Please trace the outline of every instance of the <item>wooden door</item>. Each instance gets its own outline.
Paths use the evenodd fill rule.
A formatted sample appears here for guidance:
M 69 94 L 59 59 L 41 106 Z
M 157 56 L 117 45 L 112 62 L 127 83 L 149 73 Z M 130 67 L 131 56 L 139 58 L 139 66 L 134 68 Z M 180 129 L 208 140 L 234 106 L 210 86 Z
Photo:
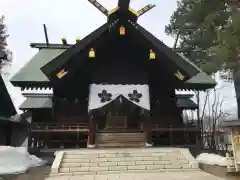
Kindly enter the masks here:
M 127 128 L 127 116 L 123 114 L 113 113 L 108 113 L 107 117 L 106 118 L 106 124 L 105 129 L 123 129 Z

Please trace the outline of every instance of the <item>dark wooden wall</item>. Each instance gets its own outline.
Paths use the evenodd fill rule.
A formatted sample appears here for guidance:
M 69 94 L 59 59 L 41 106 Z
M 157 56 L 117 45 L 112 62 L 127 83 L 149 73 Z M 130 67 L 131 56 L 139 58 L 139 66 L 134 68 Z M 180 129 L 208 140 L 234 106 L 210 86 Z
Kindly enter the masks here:
M 32 112 L 32 123 L 40 123 L 51 122 L 53 121 L 52 116 L 52 109 L 33 109 Z
M 130 37 L 122 37 L 116 36 L 118 37 L 112 37 L 106 40 L 103 44 L 96 49 L 96 58 L 90 62 L 89 72 L 90 78 L 92 83 L 96 83 L 115 84 L 147 84 L 148 80 L 148 76 L 146 63 L 148 58 L 146 55 L 148 50 L 138 44 Z
M 89 49 L 93 47 L 96 53 L 96 57 L 92 59 L 86 57 L 84 62 L 80 68 L 66 81 L 61 86 L 54 89 L 54 96 L 57 98 L 68 99 L 64 102 L 55 102 L 56 106 L 54 109 L 55 118 L 59 121 L 65 121 L 72 119 L 71 121 L 78 121 L 80 117 L 86 117 L 88 114 L 87 110 L 89 91 L 89 86 L 91 83 L 102 84 L 148 84 L 150 88 L 150 97 L 152 114 L 155 118 L 157 122 L 163 121 L 167 121 L 172 123 L 177 122 L 181 122 L 181 111 L 175 107 L 175 103 L 171 99 L 175 99 L 175 88 L 178 82 L 172 71 L 169 69 L 168 65 L 164 59 L 166 56 L 159 56 L 157 61 L 149 60 L 149 51 L 151 48 L 139 43 L 139 41 L 130 36 L 126 35 L 126 37 L 116 36 L 111 36 L 111 33 L 109 37 L 103 38 L 90 45 L 83 51 L 87 51 L 83 54 L 88 54 Z M 77 99 L 79 103 L 73 103 Z M 77 59 L 77 54 L 73 57 Z

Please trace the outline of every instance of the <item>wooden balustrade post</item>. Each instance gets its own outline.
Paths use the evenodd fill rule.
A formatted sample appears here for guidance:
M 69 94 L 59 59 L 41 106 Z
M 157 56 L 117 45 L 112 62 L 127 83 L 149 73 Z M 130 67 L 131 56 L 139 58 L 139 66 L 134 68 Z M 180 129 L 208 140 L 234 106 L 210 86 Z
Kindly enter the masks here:
M 149 114 L 145 114 L 144 117 L 144 130 L 146 143 L 146 147 L 152 147 L 152 127 L 151 118 Z
M 88 141 L 88 145 L 87 143 L 88 148 L 95 148 L 95 140 L 96 126 L 96 122 L 94 117 L 92 116 L 90 116 L 89 125 Z

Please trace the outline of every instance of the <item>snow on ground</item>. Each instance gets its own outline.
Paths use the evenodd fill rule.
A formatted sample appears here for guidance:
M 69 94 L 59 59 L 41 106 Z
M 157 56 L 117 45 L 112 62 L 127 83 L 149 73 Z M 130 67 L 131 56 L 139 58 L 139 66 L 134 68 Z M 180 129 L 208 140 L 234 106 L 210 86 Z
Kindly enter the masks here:
M 198 163 L 210 165 L 225 166 L 225 167 L 228 166 L 228 162 L 226 157 L 222 157 L 222 156 L 215 154 L 203 153 L 199 155 L 196 158 L 196 159 L 198 162 Z
M 40 166 L 45 164 L 47 162 L 33 155 L 31 155 L 27 152 L 27 148 L 23 147 L 16 147 L 4 146 L 0 146 L 0 175 L 7 174 L 16 174 L 25 173 L 29 168 L 34 167 Z

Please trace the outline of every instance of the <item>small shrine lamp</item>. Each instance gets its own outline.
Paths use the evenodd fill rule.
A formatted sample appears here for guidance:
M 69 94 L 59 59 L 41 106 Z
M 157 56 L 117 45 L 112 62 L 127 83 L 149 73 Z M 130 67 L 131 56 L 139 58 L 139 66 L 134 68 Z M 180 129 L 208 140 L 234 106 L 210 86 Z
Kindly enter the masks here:
M 95 58 L 95 52 L 93 48 L 91 48 L 89 52 L 89 58 Z
M 76 43 L 80 42 L 81 38 L 79 37 L 76 38 Z
M 122 35 L 122 36 L 126 34 L 126 31 L 124 26 L 122 25 L 121 24 L 119 31 L 120 31 L 120 35 Z
M 61 39 L 63 44 L 66 45 L 67 45 L 67 41 L 65 37 L 62 37 Z
M 154 51 L 151 49 L 150 48 L 149 59 L 151 60 L 155 60 L 156 59 L 156 55 Z

